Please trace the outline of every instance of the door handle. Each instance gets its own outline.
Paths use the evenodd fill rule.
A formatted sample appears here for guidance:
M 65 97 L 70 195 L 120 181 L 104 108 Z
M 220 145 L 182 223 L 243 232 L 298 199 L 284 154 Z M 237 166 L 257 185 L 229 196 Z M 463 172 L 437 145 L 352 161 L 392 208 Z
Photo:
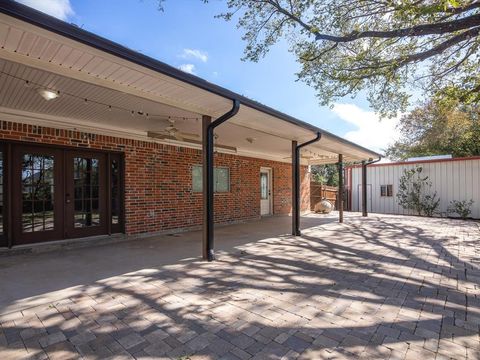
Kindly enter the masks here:
M 65 201 L 67 204 L 71 203 L 70 196 L 67 192 L 65 195 L 66 197 Z

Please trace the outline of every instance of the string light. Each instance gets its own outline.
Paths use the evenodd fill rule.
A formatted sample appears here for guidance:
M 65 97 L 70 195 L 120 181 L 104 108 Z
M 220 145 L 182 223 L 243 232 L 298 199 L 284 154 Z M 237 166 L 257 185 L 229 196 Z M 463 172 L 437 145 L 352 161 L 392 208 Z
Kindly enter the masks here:
M 124 111 L 131 114 L 132 118 L 136 114 L 140 116 L 144 116 L 148 119 L 154 118 L 158 118 L 166 120 L 173 123 L 176 120 L 198 120 L 198 116 L 196 117 L 191 117 L 169 116 L 162 114 L 155 114 L 147 113 L 142 110 L 137 111 L 119 106 L 105 103 L 95 100 L 76 95 L 71 93 L 62 91 L 61 94 L 63 96 L 67 96 L 81 100 L 85 104 L 93 104 L 102 106 L 106 108 L 110 113 L 112 110 L 119 111 Z M 24 86 L 27 88 L 39 88 L 55 92 L 60 96 L 60 91 L 50 87 L 46 87 L 45 85 L 33 82 L 32 81 L 0 70 L 0 74 L 4 75 L 23 82 Z

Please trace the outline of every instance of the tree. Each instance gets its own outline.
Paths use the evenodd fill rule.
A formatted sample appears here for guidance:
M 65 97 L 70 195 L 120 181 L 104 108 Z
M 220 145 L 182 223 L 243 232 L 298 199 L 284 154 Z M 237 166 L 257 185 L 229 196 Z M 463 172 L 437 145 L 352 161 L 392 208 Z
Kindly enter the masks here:
M 338 186 L 338 164 L 328 164 L 326 165 L 312 165 L 311 169 L 312 173 L 312 177 L 314 181 L 322 184 L 323 185 L 334 186 Z
M 413 210 L 418 215 L 433 216 L 440 203 L 440 199 L 437 196 L 437 192 L 435 191 L 431 193 L 432 184 L 427 176 L 422 175 L 423 168 L 418 166 L 412 169 L 405 169 L 399 183 L 399 188 L 397 192 L 397 198 L 399 205 L 408 210 Z
M 283 38 L 288 40 L 291 52 L 295 54 L 301 65 L 298 78 L 315 88 L 321 103 L 326 105 L 348 95 L 353 96 L 364 89 L 374 109 L 384 116 L 393 116 L 398 110 L 405 111 L 409 102 L 411 87 L 419 88 L 425 94 L 441 94 L 468 103 L 480 103 L 480 65 L 479 56 L 480 34 L 480 0 L 474 0 L 314 0 L 227 0 L 228 11 L 218 16 L 227 20 L 238 17 L 238 27 L 244 29 L 245 59 L 257 61 L 267 53 L 270 47 Z
M 403 160 L 410 157 L 445 154 L 450 154 L 456 157 L 473 156 L 480 155 L 480 107 L 460 104 L 455 101 L 446 101 L 432 100 L 422 104 L 401 118 L 398 128 L 401 138 L 388 148 L 385 152 L 386 156 L 394 160 Z

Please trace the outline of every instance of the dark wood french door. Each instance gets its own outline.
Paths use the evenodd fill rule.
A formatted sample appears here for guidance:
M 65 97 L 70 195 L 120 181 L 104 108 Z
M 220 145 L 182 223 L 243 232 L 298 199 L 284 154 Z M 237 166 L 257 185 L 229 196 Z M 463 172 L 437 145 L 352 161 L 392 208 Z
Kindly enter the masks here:
M 106 155 L 102 153 L 67 151 L 65 155 L 65 192 L 64 196 L 65 200 L 65 238 L 72 238 L 106 234 L 107 230 L 106 159 Z
M 121 195 L 121 157 L 117 154 L 36 146 L 12 145 L 12 173 L 10 177 L 12 185 L 11 207 L 13 245 L 106 234 L 121 231 L 122 202 Z
M 29 146 L 13 146 L 12 187 L 13 196 L 11 201 L 12 207 L 13 222 L 12 227 L 15 244 L 22 244 L 54 240 L 63 238 L 63 206 L 62 195 L 64 191 L 63 184 L 62 170 L 63 154 L 61 150 L 49 148 Z

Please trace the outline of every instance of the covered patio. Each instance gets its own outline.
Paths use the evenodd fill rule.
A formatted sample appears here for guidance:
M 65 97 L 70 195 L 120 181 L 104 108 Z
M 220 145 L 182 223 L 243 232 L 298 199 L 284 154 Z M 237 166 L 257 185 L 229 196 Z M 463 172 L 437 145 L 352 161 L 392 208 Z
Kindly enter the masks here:
M 213 359 L 421 359 L 478 359 L 479 350 L 480 302 L 478 298 L 480 272 L 477 222 L 374 214 L 366 219 L 357 214 L 346 213 L 346 223 L 340 225 L 334 216 L 309 215 L 303 218 L 302 238 L 290 236 L 290 217 L 275 217 L 252 223 L 219 227 L 218 262 L 204 263 L 198 255 L 200 232 L 193 232 L 59 252 L 0 257 L 2 276 L 0 292 L 0 351 L 3 359 L 60 359 L 84 357 L 90 359 L 118 358 Z
M 342 169 L 344 162 L 360 162 L 379 157 L 379 154 L 312 125 L 127 48 L 15 2 L 7 1 L 0 4 L 0 82 L 5 85 L 0 89 L 0 150 L 4 164 L 4 202 L 0 246 L 9 248 L 34 242 L 72 239 L 98 235 L 154 233 L 159 231 L 203 227 L 203 244 L 201 249 L 204 259 L 214 260 L 214 224 L 257 219 L 264 215 L 292 214 L 291 234 L 300 235 L 299 213 L 308 209 L 308 165 L 334 163 Z M 218 172 L 224 181 L 220 196 L 214 195 Z M 343 203 L 340 199 L 339 218 L 342 222 Z

